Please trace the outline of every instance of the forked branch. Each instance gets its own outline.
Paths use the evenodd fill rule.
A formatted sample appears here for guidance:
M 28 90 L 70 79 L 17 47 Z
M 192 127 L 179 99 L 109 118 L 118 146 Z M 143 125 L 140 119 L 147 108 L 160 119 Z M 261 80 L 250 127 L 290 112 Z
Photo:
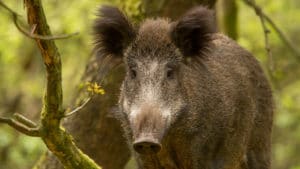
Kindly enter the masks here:
M 24 2 L 27 9 L 28 24 L 33 29 L 29 32 L 24 30 L 18 25 L 17 19 L 18 15 L 1 1 L 0 0 L 0 5 L 6 9 L 12 14 L 16 26 L 24 35 L 34 38 L 41 52 L 46 71 L 47 82 L 44 96 L 40 128 L 34 123 L 20 114 L 15 114 L 13 118 L 0 118 L 0 123 L 5 123 L 11 126 L 17 130 L 29 136 L 40 136 L 50 151 L 58 158 L 65 168 L 70 169 L 100 169 L 100 167 L 91 159 L 80 150 L 75 144 L 72 137 L 61 125 L 61 121 L 66 116 L 62 105 L 63 101 L 62 88 L 61 65 L 61 58 L 57 48 L 53 40 L 63 37 L 52 36 L 42 7 L 41 0 L 25 0 Z M 77 112 L 79 108 L 72 112 Z
M 30 120 L 19 114 L 15 116 L 19 117 L 15 119 L 11 118 L 6 118 L 0 117 L 0 123 L 4 123 L 7 124 L 15 129 L 20 132 L 26 135 L 34 137 L 40 137 L 40 131 L 38 127 L 32 122 Z

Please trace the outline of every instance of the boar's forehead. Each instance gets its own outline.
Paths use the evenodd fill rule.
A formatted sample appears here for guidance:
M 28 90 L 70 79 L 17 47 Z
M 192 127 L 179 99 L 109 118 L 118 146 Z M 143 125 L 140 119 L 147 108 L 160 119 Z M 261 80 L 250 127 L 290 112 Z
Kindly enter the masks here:
M 167 59 L 168 60 L 174 60 L 172 59 L 178 60 L 180 56 L 176 49 L 175 45 L 171 42 L 170 35 L 170 29 L 171 25 L 169 21 L 165 19 L 148 19 L 141 24 L 136 38 L 132 44 L 127 51 L 126 55 L 128 59 L 142 59 L 142 60 L 146 59 L 162 61 Z

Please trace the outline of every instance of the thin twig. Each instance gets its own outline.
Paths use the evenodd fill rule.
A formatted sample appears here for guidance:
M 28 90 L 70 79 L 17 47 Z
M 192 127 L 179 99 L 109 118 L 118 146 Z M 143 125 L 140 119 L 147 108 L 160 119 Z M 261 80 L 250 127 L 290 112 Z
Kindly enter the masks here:
M 17 16 L 15 15 L 13 15 L 13 19 L 14 23 L 18 30 L 24 34 L 26 36 L 33 39 L 50 40 L 66 39 L 76 35 L 80 33 L 79 32 L 71 33 L 73 34 L 59 35 L 55 35 L 49 36 L 34 34 L 33 31 L 29 32 L 20 26 L 17 21 Z M 33 28 L 32 30 L 34 30 Z
M 16 15 L 19 16 L 21 15 L 18 14 L 7 6 L 7 5 L 0 0 L 0 6 L 1 6 L 7 10 L 11 13 Z
M 243 0 L 245 3 L 246 4 L 254 9 L 260 16 L 261 17 L 263 17 L 265 21 L 267 21 L 269 25 L 273 28 L 279 37 L 283 42 L 297 58 L 300 59 L 300 52 L 288 39 L 275 23 L 272 20 L 269 16 L 265 14 L 261 8 L 257 5 L 256 4 L 253 0 Z
M 92 98 L 88 98 L 83 104 L 76 108 L 72 111 L 64 115 L 64 117 L 68 117 L 74 114 L 83 108 L 91 99 Z
M 260 20 L 264 35 L 265 51 L 266 49 L 267 57 L 267 71 L 271 81 L 274 82 L 275 82 L 275 79 L 273 75 L 274 69 L 274 62 L 273 57 L 270 46 L 269 39 L 268 34 L 269 36 L 270 31 L 267 27 L 266 23 L 265 22 L 265 18 L 262 9 L 258 6 L 256 4 L 255 0 L 244 0 L 248 2 L 245 3 L 249 3 L 252 4 L 253 8 L 255 11 Z
M 36 25 L 32 29 L 30 32 L 20 26 L 18 22 L 18 16 L 21 16 L 11 9 L 1 1 L 0 2 L 0 6 L 1 6 L 11 13 L 13 20 L 14 23 L 18 30 L 26 36 L 32 39 L 50 40 L 53 40 L 66 39 L 79 34 L 79 32 L 71 33 L 73 34 L 59 35 L 54 35 L 50 36 L 40 35 L 34 33 Z
M 36 30 L 37 24 L 34 24 L 31 29 L 31 32 L 29 33 L 34 34 L 35 30 Z
M 24 124 L 29 127 L 34 128 L 38 127 L 37 126 L 37 124 L 36 124 L 32 121 L 29 119 L 28 119 L 22 115 L 18 113 L 16 113 L 13 115 L 16 120 Z
M 27 126 L 27 125 L 16 120 L 15 119 L 7 118 L 0 117 L 0 123 L 4 123 L 7 124 L 20 132 L 26 135 L 34 137 L 39 137 L 40 135 L 40 133 L 39 128 L 31 128 Z
M 297 56 L 298 59 L 300 59 L 300 52 L 286 37 L 283 33 L 270 18 L 271 17 L 269 17 L 263 13 L 262 13 L 265 19 L 271 26 L 275 31 L 279 37 L 289 49 L 293 52 L 295 56 Z
M 270 31 L 267 27 L 265 21 L 265 17 L 263 15 L 262 9 L 259 7 L 254 8 L 254 9 L 257 15 L 260 19 L 261 24 L 263 29 L 264 34 L 265 46 L 266 51 L 267 55 L 268 64 L 267 69 L 268 67 L 268 72 L 271 78 L 273 78 L 273 74 L 274 68 L 273 56 L 271 50 L 269 42 L 269 38 L 268 36 L 270 32 Z M 247 0 L 252 4 L 256 6 L 257 6 L 255 0 Z

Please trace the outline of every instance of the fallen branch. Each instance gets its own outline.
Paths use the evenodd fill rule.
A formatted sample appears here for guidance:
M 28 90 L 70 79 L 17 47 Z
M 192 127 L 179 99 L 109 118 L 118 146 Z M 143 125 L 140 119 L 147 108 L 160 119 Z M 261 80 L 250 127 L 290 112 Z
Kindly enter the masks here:
M 18 22 L 18 16 L 21 16 L 18 14 L 1 1 L 0 2 L 0 6 L 1 6 L 5 9 L 11 13 L 13 20 L 14 23 L 17 29 L 26 36 L 32 39 L 50 40 L 53 40 L 66 39 L 79 34 L 79 32 L 71 33 L 73 34 L 59 35 L 54 35 L 50 36 L 44 35 L 35 34 L 34 31 L 35 31 L 35 27 L 34 26 L 30 32 L 20 26 Z

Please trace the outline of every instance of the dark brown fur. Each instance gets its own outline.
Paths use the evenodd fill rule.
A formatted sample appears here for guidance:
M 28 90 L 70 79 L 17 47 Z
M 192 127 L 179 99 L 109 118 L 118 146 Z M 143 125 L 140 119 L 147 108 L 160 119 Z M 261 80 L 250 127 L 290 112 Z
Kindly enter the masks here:
M 95 46 L 96 50 L 100 50 L 101 52 L 106 54 L 108 55 L 112 54 L 116 56 L 122 56 L 123 49 L 127 47 L 130 42 L 131 42 L 135 35 L 134 31 L 133 26 L 121 12 L 115 8 L 107 7 L 103 6 L 105 7 L 100 8 L 98 16 L 100 18 L 95 21 L 94 28 Z
M 124 61 L 127 68 L 127 73 L 121 89 L 120 106 L 124 128 L 127 132 L 128 143 L 131 148 L 133 143 L 141 135 L 155 135 L 154 138 L 160 141 L 162 148 L 157 154 L 135 154 L 140 168 L 149 169 L 270 169 L 270 161 L 271 132 L 273 115 L 273 105 L 271 89 L 265 76 L 258 62 L 251 54 L 236 43 L 222 34 L 216 33 L 211 10 L 202 7 L 191 10 L 178 21 L 173 23 L 165 19 L 149 19 L 142 23 L 138 31 L 133 35 L 127 32 L 134 32 L 132 28 L 128 28 L 129 22 L 119 22 L 119 18 L 126 18 L 119 12 L 113 12 L 120 16 L 113 16 L 102 13 L 104 20 L 98 19 L 98 22 L 106 22 L 95 27 L 97 39 L 109 39 L 108 35 L 102 29 L 107 29 L 110 34 L 125 34 L 120 32 L 127 31 L 125 41 L 114 38 L 106 41 L 100 40 L 96 48 L 101 48 L 111 55 L 124 56 Z M 117 48 L 111 47 L 110 40 L 125 44 Z M 109 11 L 118 10 L 114 8 Z
M 204 7 L 197 7 L 189 11 L 176 22 L 173 27 L 171 31 L 171 37 L 174 44 L 180 49 L 184 56 L 193 56 L 198 55 L 199 57 L 199 52 L 200 52 L 206 47 L 208 43 L 206 42 L 210 41 L 211 36 L 210 38 L 209 34 L 217 32 L 216 31 L 216 29 L 213 11 L 209 10 L 208 10 Z

